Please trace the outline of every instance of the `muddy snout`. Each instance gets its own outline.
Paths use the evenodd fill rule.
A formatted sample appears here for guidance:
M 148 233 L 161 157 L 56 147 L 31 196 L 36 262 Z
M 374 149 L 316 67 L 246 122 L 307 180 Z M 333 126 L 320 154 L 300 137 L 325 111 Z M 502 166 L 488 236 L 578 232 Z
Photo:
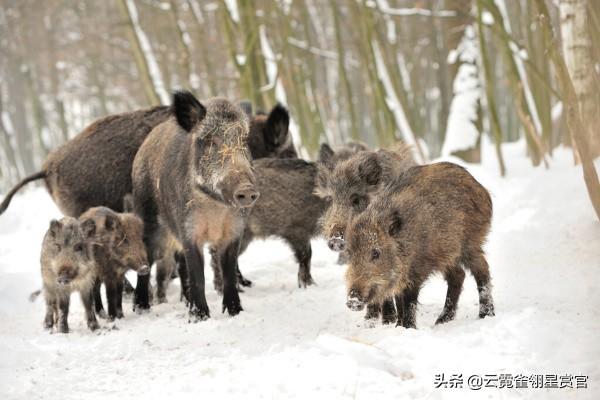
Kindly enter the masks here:
M 247 184 L 239 187 L 234 193 L 234 202 L 237 208 L 245 208 L 253 206 L 256 201 L 259 197 L 259 192 L 255 189 L 255 185 Z
M 62 285 L 66 285 L 70 284 L 73 279 L 74 279 L 76 275 L 76 271 L 70 266 L 62 266 L 57 276 L 57 284 Z
M 150 267 L 147 265 L 143 265 L 137 270 L 137 274 L 140 276 L 144 276 L 149 274 L 150 272 Z
M 358 290 L 354 289 L 353 289 L 348 293 L 346 304 L 348 308 L 354 311 L 361 311 L 364 307 L 366 302 L 364 298 L 359 292 Z
M 333 251 L 340 252 L 345 250 L 345 241 L 343 237 L 339 236 L 333 236 L 335 237 L 331 237 L 328 241 L 328 247 Z

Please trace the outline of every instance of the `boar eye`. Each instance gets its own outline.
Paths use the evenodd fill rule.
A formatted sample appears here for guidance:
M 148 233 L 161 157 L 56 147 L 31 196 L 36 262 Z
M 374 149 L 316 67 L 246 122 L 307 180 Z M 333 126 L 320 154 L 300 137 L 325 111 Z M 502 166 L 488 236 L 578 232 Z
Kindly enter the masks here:
M 82 252 L 83 250 L 83 244 L 79 243 L 75 244 L 73 248 L 74 250 L 74 251 L 78 252 Z
M 331 203 L 332 201 L 332 196 L 326 196 L 322 198 L 324 199 L 323 200 L 328 203 Z
M 354 209 L 358 211 L 362 211 L 365 208 L 364 203 L 364 196 L 354 195 L 351 198 L 351 202 Z
M 371 260 L 374 261 L 380 258 L 381 253 L 379 249 L 375 248 L 371 250 Z

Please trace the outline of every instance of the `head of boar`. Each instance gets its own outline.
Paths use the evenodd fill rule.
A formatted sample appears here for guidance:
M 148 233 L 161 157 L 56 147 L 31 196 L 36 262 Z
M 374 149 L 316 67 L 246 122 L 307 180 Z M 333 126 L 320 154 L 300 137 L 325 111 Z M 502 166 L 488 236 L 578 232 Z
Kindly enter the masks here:
M 402 246 L 403 222 L 401 215 L 396 211 L 390 211 L 384 207 L 377 210 L 370 206 L 367 211 L 357 216 L 348 227 L 347 234 L 347 252 L 349 259 L 349 265 L 346 273 L 347 291 L 347 306 L 351 309 L 357 311 L 363 309 L 365 305 L 374 302 L 380 304 L 386 299 L 402 291 L 407 284 L 409 273 L 409 266 L 407 260 L 407 249 Z
M 43 242 L 42 257 L 46 260 L 43 264 L 50 276 L 54 279 L 56 284 L 60 286 L 67 286 L 72 284 L 76 284 L 80 281 L 91 279 L 95 274 L 96 265 L 94 256 L 96 248 L 85 236 L 78 220 L 70 217 L 66 217 L 59 220 L 52 220 Z
M 189 161 L 190 173 L 196 187 L 207 194 L 214 195 L 236 208 L 246 208 L 252 206 L 260 194 L 255 188 L 255 179 L 251 168 L 250 157 L 247 141 L 249 129 L 247 116 L 241 108 L 224 99 L 217 98 L 208 100 L 204 106 L 189 92 L 175 92 L 173 100 L 172 110 L 182 134 L 191 135 L 192 143 Z
M 119 214 L 105 207 L 96 207 L 89 210 L 81 216 L 82 224 L 82 228 L 86 237 L 103 245 L 112 262 L 117 262 L 127 269 L 132 269 L 142 276 L 150 272 L 146 250 L 143 240 L 143 222 L 136 214 L 124 213 Z

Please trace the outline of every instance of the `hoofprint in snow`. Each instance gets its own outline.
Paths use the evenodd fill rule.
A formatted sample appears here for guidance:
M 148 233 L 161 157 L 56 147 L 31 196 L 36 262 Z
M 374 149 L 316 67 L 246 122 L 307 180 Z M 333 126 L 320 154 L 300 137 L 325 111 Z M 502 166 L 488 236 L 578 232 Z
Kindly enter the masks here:
M 243 273 L 256 284 L 241 294 L 244 311 L 234 318 L 220 313 L 221 301 L 209 282 L 207 295 L 213 318 L 197 324 L 188 323 L 187 310 L 178 300 L 178 283 L 171 285 L 167 304 L 155 305 L 149 314 L 138 315 L 131 312 L 131 302 L 125 304 L 126 318 L 111 324 L 103 320 L 100 333 L 89 333 L 83 321 L 83 311 L 78 296 L 73 296 L 69 335 L 51 334 L 42 329 L 44 301 L 28 302 L 28 294 L 41 286 L 39 256 L 41 240 L 51 218 L 61 216 L 43 189 L 32 189 L 15 198 L 0 221 L 0 399 L 60 398 L 119 399 L 209 398 L 278 399 L 288 398 L 365 399 L 465 398 L 598 398 L 600 381 L 600 290 L 600 226 L 589 203 L 579 167 L 574 167 L 569 150 L 557 149 L 550 170 L 531 167 L 525 156 L 523 142 L 504 146 L 509 177 L 499 179 L 491 146 L 485 146 L 484 165 L 467 167 L 491 192 L 494 203 L 494 219 L 487 249 L 493 280 L 497 317 L 478 320 L 477 290 L 471 277 L 467 277 L 455 321 L 435 327 L 433 323 L 442 309 L 447 285 L 439 276 L 429 280 L 421 294 L 417 330 L 365 324 L 362 313 L 352 312 L 345 307 L 344 267 L 336 265 L 337 255 L 330 252 L 322 240 L 313 241 L 313 276 L 319 285 L 302 290 L 296 284 L 297 266 L 289 249 L 280 240 L 256 241 L 239 260 Z M 474 374 L 568 374 L 588 376 L 588 389 L 464 389 L 435 388 L 435 375 L 444 373 L 447 380 L 453 374 L 462 374 L 463 380 Z M 206 268 L 208 283 L 212 278 L 210 268 Z

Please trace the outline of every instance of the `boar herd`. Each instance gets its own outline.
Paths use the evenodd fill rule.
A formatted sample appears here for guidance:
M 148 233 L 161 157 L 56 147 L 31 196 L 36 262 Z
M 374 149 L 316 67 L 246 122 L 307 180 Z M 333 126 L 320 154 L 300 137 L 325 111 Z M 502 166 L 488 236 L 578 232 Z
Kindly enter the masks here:
M 239 294 L 242 286 L 252 286 L 239 269 L 238 259 L 254 238 L 279 237 L 289 245 L 298 264 L 298 286 L 305 288 L 315 283 L 311 273 L 311 239 L 322 234 L 331 250 L 339 252 L 340 263 L 346 264 L 347 306 L 352 310 L 366 309 L 365 318 L 415 328 L 418 294 L 425 281 L 435 272 L 443 274 L 448 286 L 444 308 L 436 323 L 453 320 L 467 269 L 474 275 L 479 294 L 479 317 L 494 316 L 489 268 L 482 248 L 489 230 L 492 216 L 492 203 L 488 192 L 463 168 L 452 163 L 416 164 L 409 146 L 399 143 L 388 149 L 371 150 L 361 143 L 350 143 L 336 150 L 323 143 L 316 162 L 301 160 L 297 154 L 288 131 L 290 117 L 287 110 L 279 104 L 268 113 L 253 113 L 251 105 L 215 98 L 201 102 L 188 91 L 174 92 L 171 106 L 163 106 L 101 118 L 50 154 L 40 171 L 24 179 L 10 191 L 0 207 L 0 214 L 5 211 L 15 193 L 28 182 L 43 178 L 47 190 L 65 217 L 51 222 L 42 243 L 41 268 L 46 305 L 45 328 L 67 333 L 70 293 L 79 291 L 88 328 L 95 331 L 99 326 L 96 316 L 112 320 L 123 317 L 122 299 L 128 282 L 124 274 L 131 269 L 138 275 L 132 306 L 138 313 L 151 307 L 152 302 L 165 302 L 167 286 L 174 276 L 180 276 L 182 299 L 188 305 L 190 320 L 199 321 L 211 317 L 206 298 L 203 247 L 209 245 L 214 289 L 222 294 L 222 310 L 234 316 L 243 310 Z M 150 268 L 156 264 L 156 291 L 150 283 Z M 101 285 L 105 287 L 108 313 L 103 309 Z

